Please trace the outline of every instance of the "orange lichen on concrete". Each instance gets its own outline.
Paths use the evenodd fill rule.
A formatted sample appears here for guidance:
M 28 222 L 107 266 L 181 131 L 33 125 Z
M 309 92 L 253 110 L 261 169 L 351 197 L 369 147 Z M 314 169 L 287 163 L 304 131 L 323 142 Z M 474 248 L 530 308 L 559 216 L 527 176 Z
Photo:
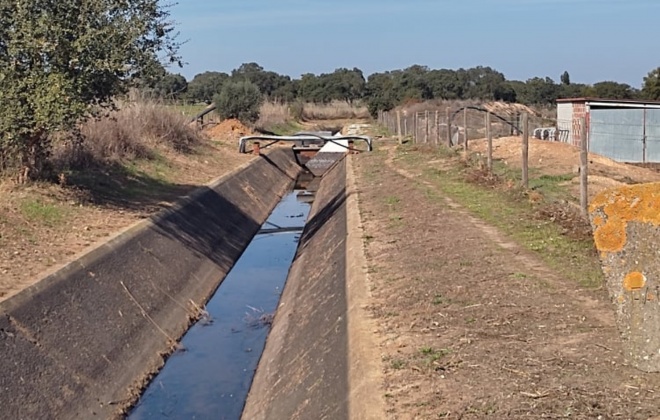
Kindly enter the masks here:
M 646 279 L 644 275 L 640 272 L 635 271 L 628 274 L 625 276 L 623 284 L 625 289 L 629 291 L 638 290 L 643 288 L 646 283 Z
M 616 252 L 622 250 L 626 242 L 626 229 L 628 222 L 635 221 L 652 224 L 656 226 L 660 225 L 660 183 L 652 183 L 621 187 L 615 190 L 602 193 L 595 197 L 590 206 L 590 212 L 595 213 L 602 213 L 607 217 L 603 217 L 599 214 L 594 214 L 593 223 L 596 228 L 594 233 L 595 243 L 600 252 Z
M 626 233 L 625 224 L 619 218 L 610 218 L 607 223 L 597 228 L 594 232 L 594 240 L 598 250 L 606 252 L 614 252 L 622 250 L 626 242 Z

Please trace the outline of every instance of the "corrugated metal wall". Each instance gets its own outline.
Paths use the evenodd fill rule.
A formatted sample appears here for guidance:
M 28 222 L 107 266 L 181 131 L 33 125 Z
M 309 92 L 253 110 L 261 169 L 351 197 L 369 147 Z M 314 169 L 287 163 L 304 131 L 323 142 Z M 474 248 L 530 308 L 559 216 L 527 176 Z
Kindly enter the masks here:
M 589 151 L 623 162 L 643 162 L 644 109 L 629 109 L 625 108 L 613 109 L 595 109 L 591 108 L 590 113 Z
M 638 163 L 651 162 L 656 163 L 660 162 L 660 109 L 651 109 L 617 108 L 613 109 L 597 108 L 590 108 L 589 151 L 598 154 L 623 162 Z
M 660 109 L 646 109 L 646 162 L 660 163 Z

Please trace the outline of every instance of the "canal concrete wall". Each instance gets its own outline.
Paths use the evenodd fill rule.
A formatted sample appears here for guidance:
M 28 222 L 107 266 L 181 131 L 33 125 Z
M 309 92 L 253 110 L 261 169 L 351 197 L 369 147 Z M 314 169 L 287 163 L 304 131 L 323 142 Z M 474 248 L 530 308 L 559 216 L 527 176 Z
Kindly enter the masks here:
M 346 200 L 346 159 L 343 159 L 323 176 L 305 228 L 262 356 L 246 404 L 242 418 L 246 420 L 277 419 L 345 419 L 349 416 L 348 344 L 346 278 L 347 221 Z
M 3 418 L 21 419 L 48 418 L 86 419 L 119 417 L 137 398 L 149 379 L 164 364 L 164 357 L 175 348 L 175 344 L 238 258 L 273 208 L 292 185 L 300 169 L 291 150 L 277 149 L 267 155 L 256 158 L 233 172 L 198 190 L 167 211 L 133 226 L 82 257 L 0 304 L 0 403 Z

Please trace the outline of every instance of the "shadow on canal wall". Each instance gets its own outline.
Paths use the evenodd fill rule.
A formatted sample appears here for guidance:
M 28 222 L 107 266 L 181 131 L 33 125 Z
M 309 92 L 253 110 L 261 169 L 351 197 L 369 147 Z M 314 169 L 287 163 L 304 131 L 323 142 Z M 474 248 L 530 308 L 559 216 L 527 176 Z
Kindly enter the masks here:
M 231 268 L 274 207 L 291 187 L 300 169 L 290 149 L 276 149 L 266 156 L 258 158 L 181 200 L 176 206 L 130 228 L 0 305 L 0 404 L 5 418 L 77 418 L 86 419 L 119 417 L 137 398 L 150 377 L 157 371 L 198 312 Z

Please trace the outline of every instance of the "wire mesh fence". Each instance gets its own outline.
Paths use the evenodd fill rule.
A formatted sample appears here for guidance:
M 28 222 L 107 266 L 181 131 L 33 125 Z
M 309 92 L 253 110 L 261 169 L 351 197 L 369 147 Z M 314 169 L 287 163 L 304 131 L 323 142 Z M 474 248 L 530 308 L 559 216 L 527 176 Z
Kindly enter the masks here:
M 519 146 L 519 157 L 521 165 L 520 181 L 523 188 L 529 188 L 529 151 L 530 139 L 537 139 L 542 141 L 567 143 L 579 149 L 584 145 L 584 149 L 575 158 L 574 166 L 579 168 L 575 176 L 580 176 L 580 204 L 582 211 L 586 215 L 587 201 L 588 168 L 586 135 L 588 127 L 585 118 L 577 118 L 573 121 L 559 121 L 523 113 L 511 115 L 499 115 L 475 106 L 453 109 L 420 111 L 411 113 L 401 110 L 379 113 L 378 122 L 401 141 L 408 141 L 414 144 L 442 145 L 452 147 L 459 146 L 466 150 L 470 150 L 470 141 L 486 138 L 490 146 L 485 150 L 488 169 L 492 172 L 493 152 L 493 140 L 502 139 Z
M 378 120 L 380 124 L 401 139 L 408 139 L 417 144 L 442 144 L 456 146 L 465 143 L 465 139 L 470 140 L 486 138 L 485 116 L 486 110 L 476 107 L 464 107 L 466 108 L 409 112 L 405 110 L 384 112 L 379 113 Z M 522 135 L 522 114 L 508 115 L 499 115 L 491 112 L 491 132 L 494 138 Z M 543 118 L 530 115 L 529 120 L 532 127 L 541 127 L 534 130 L 533 136 L 541 139 L 554 140 L 554 126 L 543 129 Z

